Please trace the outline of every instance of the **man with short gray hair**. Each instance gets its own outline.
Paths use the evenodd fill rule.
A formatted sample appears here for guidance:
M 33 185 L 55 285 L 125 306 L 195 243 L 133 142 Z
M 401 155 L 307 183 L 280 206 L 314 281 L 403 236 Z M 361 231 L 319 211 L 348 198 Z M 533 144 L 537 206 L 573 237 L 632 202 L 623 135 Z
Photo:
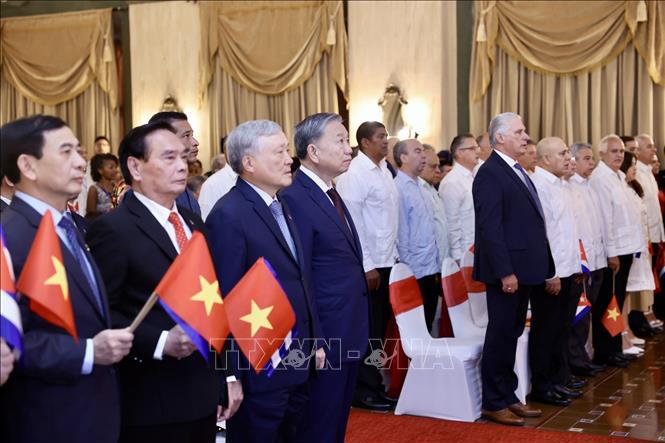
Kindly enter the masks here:
M 313 304 L 318 312 L 323 336 L 316 337 L 326 341 L 326 366 L 317 372 L 317 377 L 310 378 L 310 398 L 303 418 L 299 441 L 310 442 L 313 435 L 319 434 L 317 442 L 343 442 L 360 362 L 367 350 L 369 329 L 368 293 L 363 264 L 362 247 L 350 213 L 333 185 L 333 179 L 347 170 L 351 161 L 351 150 L 348 140 L 348 133 L 339 114 L 319 113 L 308 117 L 297 125 L 294 138 L 296 153 L 301 162 L 300 169 L 296 172 L 293 183 L 280 192 L 280 196 L 290 207 L 301 239 L 307 270 L 311 276 Z
M 601 139 L 598 148 L 601 160 L 592 172 L 589 180 L 591 187 L 597 192 L 608 265 L 596 303 L 592 306 L 593 318 L 593 327 L 594 363 L 626 368 L 629 357 L 623 355 L 621 334 L 612 337 L 602 323 L 602 319 L 613 296 L 615 294 L 620 311 L 623 307 L 627 281 L 634 254 L 643 249 L 644 241 L 639 212 L 631 210 L 629 190 L 625 182 L 625 175 L 620 169 L 624 156 L 625 148 L 621 138 L 612 134 Z
M 269 120 L 258 120 L 243 123 L 231 131 L 227 141 L 227 154 L 230 165 L 239 176 L 236 185 L 215 206 L 205 222 L 210 230 L 210 243 L 222 294 L 228 294 L 260 256 L 269 262 L 288 298 L 295 314 L 298 337 L 290 346 L 291 352 L 298 351 L 310 356 L 314 351 L 312 339 L 319 334 L 318 317 L 310 301 L 307 262 L 289 207 L 277 197 L 277 192 L 292 183 L 291 167 L 292 161 L 288 149 L 288 142 L 280 126 Z M 233 353 L 229 356 L 231 369 L 242 384 L 245 398 L 237 412 L 227 423 L 227 442 L 269 441 L 295 441 L 309 395 L 309 375 L 315 359 L 308 360 L 307 369 L 284 365 L 284 359 L 270 377 L 263 371 L 258 374 L 251 369 L 244 355 Z M 316 366 L 320 368 L 324 362 L 323 349 L 316 349 Z M 313 442 L 319 439 L 315 436 L 310 436 Z
M 538 417 L 543 412 L 520 403 L 514 392 L 519 383 L 514 370 L 517 341 L 524 329 L 529 298 L 541 296 L 545 280 L 554 276 L 555 270 L 547 239 L 543 209 L 534 185 L 517 160 L 524 152 L 529 138 L 520 115 L 505 112 L 493 118 L 489 126 L 489 137 L 493 152 L 476 174 L 472 189 L 475 212 L 475 254 L 473 278 L 486 284 L 488 321 L 481 368 L 482 388 L 482 414 L 490 420 L 507 425 L 524 425 L 523 417 Z
M 663 220 L 658 197 L 658 185 L 652 171 L 652 167 L 653 159 L 656 154 L 656 150 L 655 145 L 651 137 L 647 134 L 641 134 L 635 138 L 637 142 L 638 146 L 635 152 L 637 158 L 636 171 L 636 180 L 641 184 L 644 194 L 643 200 L 647 210 L 647 219 L 649 240 L 655 248 L 654 257 L 657 252 L 659 243 L 665 242 L 665 228 L 663 224 Z

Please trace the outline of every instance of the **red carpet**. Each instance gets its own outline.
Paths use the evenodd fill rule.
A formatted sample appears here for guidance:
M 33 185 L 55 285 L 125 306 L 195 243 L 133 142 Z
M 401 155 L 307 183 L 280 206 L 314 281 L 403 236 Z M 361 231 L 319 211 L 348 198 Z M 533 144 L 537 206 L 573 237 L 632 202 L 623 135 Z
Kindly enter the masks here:
M 549 431 L 530 428 L 511 427 L 482 423 L 467 423 L 402 415 L 372 413 L 352 409 L 345 439 L 346 443 L 390 443 L 394 442 L 427 443 L 485 443 L 489 442 L 494 443 L 580 443 L 641 442 L 642 440 L 567 432 Z

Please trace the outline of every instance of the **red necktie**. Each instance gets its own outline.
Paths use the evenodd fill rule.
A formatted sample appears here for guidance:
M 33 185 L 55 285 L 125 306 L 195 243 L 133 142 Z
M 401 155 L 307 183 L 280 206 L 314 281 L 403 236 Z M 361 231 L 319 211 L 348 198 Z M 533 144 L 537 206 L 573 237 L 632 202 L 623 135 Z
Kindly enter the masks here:
M 344 225 L 348 224 L 347 223 L 342 203 L 341 197 L 338 193 L 334 188 L 330 188 L 327 192 L 328 196 L 330 197 L 337 212 Z
M 183 226 L 177 213 L 172 211 L 169 215 L 168 220 L 174 227 L 176 235 L 176 239 L 181 253 L 183 249 L 188 240 Z

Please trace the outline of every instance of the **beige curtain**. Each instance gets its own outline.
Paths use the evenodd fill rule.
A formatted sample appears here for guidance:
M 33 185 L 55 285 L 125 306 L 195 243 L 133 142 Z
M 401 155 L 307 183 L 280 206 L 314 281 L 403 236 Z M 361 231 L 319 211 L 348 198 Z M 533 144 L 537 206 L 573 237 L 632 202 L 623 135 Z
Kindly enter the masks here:
M 0 23 L 0 85 L 2 92 L 0 99 L 0 123 L 37 113 L 46 113 L 56 115 L 67 121 L 86 148 L 92 145 L 95 135 L 107 135 L 114 147 L 119 142 L 118 83 L 111 22 L 111 9 L 102 10 L 2 19 Z
M 492 79 L 493 69 L 497 47 L 530 69 L 539 72 L 571 75 L 589 72 L 615 59 L 631 41 L 645 62 L 651 80 L 665 87 L 665 2 L 661 1 L 528 1 L 475 1 L 475 29 L 471 71 L 470 94 L 473 101 L 479 100 L 486 91 Z
M 601 138 L 610 133 L 634 135 L 645 132 L 651 134 L 657 146 L 662 146 L 665 142 L 665 88 L 652 82 L 646 65 L 633 46 L 628 46 L 618 57 L 604 66 L 587 73 L 574 76 L 561 76 L 534 72 L 498 48 L 495 55 L 495 64 L 492 74 L 492 83 L 480 101 L 470 103 L 470 129 L 475 135 L 486 131 L 491 118 L 501 112 L 513 111 L 522 115 L 530 137 L 535 140 L 548 136 L 560 136 L 568 143 L 584 141 L 597 145 Z
M 295 125 L 307 116 L 319 112 L 338 112 L 337 92 L 333 76 L 332 68 L 328 55 L 324 55 L 320 62 L 315 68 L 313 75 L 300 86 L 295 89 L 280 95 L 271 96 L 258 93 L 248 89 L 240 84 L 229 74 L 220 68 L 218 64 L 209 87 L 208 98 L 210 113 L 210 120 L 211 146 L 219 146 L 220 138 L 229 134 L 232 129 L 242 122 L 254 119 L 268 119 L 277 122 L 283 129 L 288 139 L 292 144 Z
M 108 94 L 103 91 L 99 85 L 93 83 L 82 93 L 72 99 L 56 105 L 41 105 L 26 98 L 1 76 L 0 81 L 0 124 L 36 114 L 44 114 L 58 116 L 66 122 L 78 138 L 86 152 L 91 156 L 93 152 L 94 138 L 99 135 L 104 135 L 109 138 L 113 151 L 117 152 L 118 145 L 120 140 L 119 125 L 120 120 L 118 110 L 112 108 Z
M 299 1 L 243 2 L 201 2 L 202 45 L 201 50 L 201 92 L 206 96 L 210 111 L 211 146 L 219 146 L 220 137 L 225 136 L 238 124 L 251 119 L 273 119 L 282 126 L 288 138 L 292 140 L 294 125 L 308 115 L 318 112 L 338 112 L 336 85 L 346 96 L 347 37 L 344 25 L 342 1 Z

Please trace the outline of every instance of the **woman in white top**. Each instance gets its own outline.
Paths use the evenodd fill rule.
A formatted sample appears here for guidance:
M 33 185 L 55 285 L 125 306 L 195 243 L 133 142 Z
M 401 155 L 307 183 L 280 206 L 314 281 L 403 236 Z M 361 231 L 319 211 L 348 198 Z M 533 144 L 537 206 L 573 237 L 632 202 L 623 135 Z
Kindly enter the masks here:
M 636 313 L 632 316 L 645 315 L 640 308 L 645 302 L 648 307 L 653 303 L 653 291 L 655 287 L 655 283 L 651 269 L 651 256 L 648 250 L 648 232 L 647 209 L 643 199 L 644 192 L 639 182 L 635 179 L 636 171 L 636 158 L 634 154 L 626 151 L 621 169 L 626 175 L 625 179 L 629 200 L 632 205 L 632 210 L 640 214 L 641 227 L 646 240 L 643 246 L 635 256 L 630 269 L 626 290 L 627 294 L 626 301 L 622 312 L 626 326 L 624 333 L 624 353 L 638 355 L 642 353 L 642 349 L 633 345 L 643 344 L 643 340 L 637 339 L 628 323 L 628 314 L 631 310 L 631 304 L 635 307 Z

